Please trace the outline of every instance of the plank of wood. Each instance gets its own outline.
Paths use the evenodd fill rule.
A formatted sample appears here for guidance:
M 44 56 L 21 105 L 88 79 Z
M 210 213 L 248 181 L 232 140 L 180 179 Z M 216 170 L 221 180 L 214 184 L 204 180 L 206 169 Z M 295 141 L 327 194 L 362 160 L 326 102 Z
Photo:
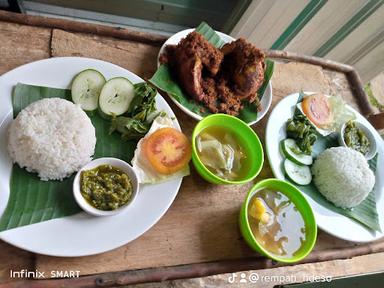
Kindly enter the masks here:
M 50 57 L 50 45 L 51 29 L 33 27 L 5 22 L 0 22 L 0 56 L 0 75 L 21 65 L 34 61 Z M 33 269 L 34 265 L 34 256 L 33 254 L 14 247 L 0 240 L 0 282 L 8 281 L 9 277 L 10 269 L 16 270 L 27 269 Z
M 258 255 L 249 249 L 241 238 L 237 225 L 237 217 L 240 206 L 252 182 L 243 186 L 214 186 L 203 181 L 193 170 L 192 176 L 185 179 L 177 199 L 165 216 L 153 228 L 138 239 L 122 247 L 99 255 L 76 258 L 60 258 L 37 255 L 36 268 L 42 271 L 61 270 L 80 270 L 82 275 L 124 270 L 166 266 L 251 257 L 258 259 Z M 150 77 L 156 67 L 156 57 L 158 48 L 133 42 L 117 40 L 109 37 L 93 36 L 79 33 L 75 34 L 55 29 L 52 36 L 52 56 L 81 56 L 97 58 L 115 63 L 132 71 L 143 77 Z M 303 64 L 299 65 L 287 64 L 277 64 L 273 80 L 274 86 L 274 105 L 283 97 L 300 89 L 309 90 L 332 91 L 336 89 L 349 92 L 349 86 L 340 86 L 335 77 L 329 77 L 323 69 L 315 65 Z M 9 37 L 0 39 L 6 41 L 10 39 L 16 46 L 27 47 L 10 54 L 13 46 L 7 46 L 7 57 L 5 63 L 13 63 L 11 68 L 18 66 L 21 58 L 28 62 L 43 54 L 40 50 L 45 49 L 45 58 L 49 56 L 49 49 L 41 43 L 41 28 L 28 27 L 27 32 L 25 26 L 12 24 L 6 31 L 13 30 Z M 345 247 L 353 247 L 355 244 L 342 241 L 320 232 L 315 250 L 320 251 L 330 248 Z M 171 107 L 175 112 L 185 132 L 190 135 L 196 121 L 192 120 L 171 103 Z M 267 116 L 253 127 L 263 141 Z M 267 160 L 264 167 L 256 181 L 272 176 Z M 44 34 L 49 43 L 50 30 L 45 30 Z M 26 42 L 27 35 L 36 35 Z M 41 47 L 38 54 L 34 49 L 35 47 Z M 2 32 L 0 37 L 4 37 Z
M 156 71 L 156 64 L 159 48 L 146 44 L 129 41 L 125 41 L 111 40 L 111 38 L 106 38 L 93 36 L 82 34 L 76 34 L 63 31 L 64 30 L 54 29 L 52 33 L 51 49 L 53 57 L 66 56 L 77 56 L 101 59 L 118 65 L 129 70 L 138 75 L 145 78 L 149 77 Z
M 317 279 L 335 279 L 341 277 L 355 276 L 360 274 L 375 273 L 383 273 L 383 268 L 382 263 L 384 263 L 384 253 L 377 253 L 368 255 L 360 256 L 345 260 L 336 260 L 323 262 L 260 270 L 243 271 L 233 274 L 237 276 L 234 279 L 231 273 L 199 278 L 176 280 L 159 283 L 153 283 L 130 285 L 129 288 L 173 288 L 196 287 L 227 288 L 239 287 L 246 288 L 268 288 L 277 287 L 276 285 L 307 282 L 316 277 L 320 277 Z M 244 279 L 247 281 L 240 284 L 240 279 Z M 233 279 L 235 283 L 230 283 L 228 279 Z M 251 283 L 250 279 L 254 279 Z
M 34 61 L 50 57 L 50 47 L 51 29 L 33 27 L 0 21 L 0 44 L 1 42 L 0 51 L 0 75 L 21 65 Z
M 355 99 L 352 101 L 357 103 L 360 111 L 365 117 L 375 112 L 374 111 L 373 106 L 369 103 L 368 98 L 363 88 L 363 84 L 361 78 L 353 67 L 349 65 L 343 64 L 330 60 L 312 56 L 298 54 L 298 53 L 276 50 L 267 50 L 265 52 L 268 57 L 277 59 L 283 59 L 287 61 L 294 62 L 301 62 L 306 64 L 310 64 L 319 66 L 326 70 L 330 70 L 334 72 L 339 72 L 344 73 L 347 80 L 348 80 L 349 86 L 347 91 L 352 92 Z M 335 81 L 336 86 L 338 85 Z
M 10 270 L 19 271 L 23 269 L 34 270 L 34 254 L 28 252 L 15 247 L 8 244 L 0 240 L 0 283 L 7 282 L 10 280 L 20 280 L 18 279 L 10 279 Z
M 276 263 L 269 259 L 261 258 L 248 258 L 241 260 L 222 261 L 209 263 L 201 263 L 184 265 L 167 267 L 150 268 L 138 270 L 131 270 L 119 272 L 105 273 L 68 279 L 51 279 L 37 280 L 29 283 L 29 287 L 36 288 L 43 286 L 48 288 L 60 286 L 61 287 L 71 287 L 75 288 L 80 287 L 106 286 L 111 287 L 115 285 L 124 285 L 153 282 L 158 282 L 168 280 L 183 279 L 199 277 L 205 277 L 211 275 L 226 273 L 238 273 L 239 271 L 256 270 L 281 267 L 284 269 L 287 264 Z M 379 253 L 383 252 L 384 244 L 383 240 L 369 245 L 364 245 L 357 247 L 339 248 L 335 248 L 313 252 L 301 262 L 295 266 L 307 263 L 316 263 L 334 260 L 342 260 L 369 254 Z M 23 287 L 26 281 L 22 281 L 13 282 L 11 287 Z M 285 274 L 280 274 L 283 276 L 289 276 Z
M 331 86 L 328 80 L 325 76 L 322 68 L 318 66 L 304 63 L 294 62 L 289 62 L 284 64 L 278 63 L 275 66 L 274 72 L 272 78 L 274 101 L 279 101 L 284 97 L 290 94 L 295 93 L 301 90 L 306 91 L 320 91 L 324 93 L 329 94 L 331 90 Z M 317 81 L 313 81 L 313 79 L 318 79 Z
M 125 28 L 91 23 L 51 17 L 47 17 L 14 13 L 2 10 L 0 10 L 0 21 L 16 23 L 37 27 L 42 27 L 51 29 L 56 28 L 68 31 L 93 34 L 103 36 L 112 37 L 145 43 L 149 43 L 160 47 L 167 37 L 163 35 L 146 32 Z
M 252 257 L 259 257 L 256 253 L 251 251 L 242 239 L 237 224 L 239 210 L 248 190 L 253 183 L 237 186 L 220 186 L 209 184 L 201 179 L 192 168 L 192 175 L 184 179 L 179 193 L 175 201 L 167 213 L 156 225 L 143 235 L 134 241 L 115 250 L 98 255 L 78 258 L 60 258 L 37 255 L 36 268 L 43 271 L 72 269 L 81 271 L 81 275 L 85 275 L 113 271 L 167 266 Z M 302 89 L 312 91 L 331 91 L 337 83 L 330 82 L 323 72 L 318 66 L 307 64 L 287 64 L 277 63 L 273 80 L 273 106 L 284 96 Z M 337 247 L 347 247 L 356 245 L 332 237 L 325 233 L 320 233 L 315 249 L 319 251 Z M 196 122 L 180 111 L 175 105 L 170 104 L 180 122 L 184 132 L 190 136 Z M 263 143 L 265 127 L 268 117 L 267 115 L 261 122 L 253 126 Z M 261 173 L 254 182 L 273 176 L 272 175 L 267 159 Z M 110 54 L 98 54 L 110 58 Z M 114 59 L 120 64 L 118 59 Z
M 372 253 L 372 254 L 354 257 L 350 259 L 336 260 L 290 266 L 279 267 L 259 270 L 255 269 L 233 273 L 220 274 L 212 276 L 187 279 L 172 280 L 150 283 L 131 285 L 128 287 L 135 288 L 176 288 L 193 287 L 230 288 L 235 287 L 256 288 L 261 287 L 272 288 L 279 284 L 298 283 L 313 281 L 317 279 L 332 280 L 342 277 L 356 276 L 360 274 L 379 273 L 383 272 L 382 264 L 384 260 L 384 253 Z M 0 288 L 21 288 L 25 287 L 36 288 L 44 287 L 49 288 L 60 287 L 64 288 L 83 287 L 112 287 L 115 285 L 126 285 L 123 283 L 134 282 L 131 275 L 124 277 L 122 275 L 116 279 L 103 275 L 97 278 L 90 276 L 77 279 L 25 281 L 18 281 L 4 286 L 0 284 Z M 132 271 L 136 273 L 136 277 L 140 278 L 141 271 Z M 241 279 L 246 279 L 246 282 L 240 282 Z

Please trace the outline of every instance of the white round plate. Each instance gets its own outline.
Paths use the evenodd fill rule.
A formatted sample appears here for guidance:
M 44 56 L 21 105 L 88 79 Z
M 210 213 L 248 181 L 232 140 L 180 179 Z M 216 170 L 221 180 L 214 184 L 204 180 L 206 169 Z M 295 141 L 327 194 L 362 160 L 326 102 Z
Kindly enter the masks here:
M 271 106 L 272 100 L 272 84 L 270 80 L 266 89 L 260 103 L 261 109 L 258 113 L 256 120 L 247 124 L 252 125 L 256 123 L 262 119 L 266 114 Z M 178 44 L 182 38 L 184 38 L 190 33 L 196 29 L 187 29 L 179 32 L 171 36 L 162 46 L 159 52 L 158 57 L 158 61 L 157 65 L 160 66 L 159 58 L 161 54 L 165 53 L 165 46 Z M 170 96 L 173 102 L 184 112 L 188 115 L 197 120 L 201 120 L 203 117 L 191 111 L 187 108 L 182 105 L 176 100 Z M 221 38 L 225 43 L 231 42 L 237 39 L 218 31 L 215 31 Z
M 282 170 L 282 165 L 283 157 L 280 152 L 280 141 L 286 138 L 285 125 L 286 121 L 292 117 L 296 103 L 300 93 L 296 93 L 285 97 L 277 104 L 271 113 L 267 123 L 266 134 L 266 144 L 267 154 L 272 171 L 276 178 L 285 179 L 284 173 Z M 384 236 L 384 234 L 379 232 L 374 232 L 366 228 L 362 225 L 349 218 L 329 210 L 316 202 L 309 196 L 303 193 L 311 205 L 314 212 L 317 224 L 321 229 L 334 236 L 348 241 L 359 242 L 367 242 L 376 240 Z M 376 177 L 376 182 L 374 192 L 376 196 L 377 208 L 381 229 L 384 230 L 384 196 L 384 177 L 378 175 L 384 170 L 384 143 L 380 136 L 377 132 L 364 117 L 351 107 L 349 107 L 356 115 L 357 120 L 367 126 L 375 136 L 378 146 L 378 151 L 379 155 L 377 164 Z
M 182 178 L 155 185 L 141 185 L 138 195 L 134 203 L 123 212 L 109 217 L 93 217 L 84 212 L 71 216 L 38 223 L 9 230 L 0 233 L 1 239 L 17 247 L 36 253 L 55 256 L 82 256 L 96 254 L 116 248 L 129 242 L 140 236 L 153 226 L 164 214 L 170 206 L 177 195 Z M 12 164 L 6 149 L 6 131 L 12 119 L 11 91 L 18 82 L 51 87 L 68 88 L 74 76 L 79 72 L 85 69 L 92 68 L 98 70 L 108 79 L 119 76 L 125 77 L 134 83 L 144 81 L 140 77 L 114 64 L 94 59 L 75 57 L 61 57 L 38 61 L 21 66 L 7 73 L 0 77 L 0 93 L 1 97 L 0 116 L 0 216 L 3 212 L 9 197 L 9 186 Z M 171 109 L 163 98 L 158 94 L 156 98 L 157 109 L 166 111 L 175 121 L 176 127 L 180 127 Z

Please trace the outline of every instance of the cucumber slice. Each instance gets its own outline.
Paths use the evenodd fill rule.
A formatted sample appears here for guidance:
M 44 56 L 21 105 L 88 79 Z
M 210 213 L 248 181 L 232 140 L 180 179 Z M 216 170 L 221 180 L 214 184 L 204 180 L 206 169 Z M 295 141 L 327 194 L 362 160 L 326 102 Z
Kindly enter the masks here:
M 281 147 L 285 157 L 299 165 L 310 165 L 314 162 L 312 156 L 302 153 L 296 143 L 295 140 L 287 138 L 281 142 Z
M 134 89 L 134 85 L 127 79 L 123 77 L 118 77 L 110 79 L 106 82 L 101 91 L 99 98 L 99 107 L 101 111 L 103 116 L 111 116 L 113 115 L 118 116 L 124 114 L 128 109 L 131 102 L 135 95 Z
M 310 170 L 309 166 L 302 166 L 295 163 L 288 159 L 285 159 L 284 164 L 284 168 L 286 173 L 290 180 L 294 182 L 299 185 L 307 185 L 311 183 L 312 179 L 311 171 Z
M 98 105 L 98 99 L 102 88 L 106 81 L 104 77 L 101 73 L 96 70 L 92 69 L 89 69 L 82 71 L 76 75 L 72 82 L 71 90 L 72 100 L 75 104 L 80 104 L 82 109 L 88 111 L 92 111 L 97 109 Z

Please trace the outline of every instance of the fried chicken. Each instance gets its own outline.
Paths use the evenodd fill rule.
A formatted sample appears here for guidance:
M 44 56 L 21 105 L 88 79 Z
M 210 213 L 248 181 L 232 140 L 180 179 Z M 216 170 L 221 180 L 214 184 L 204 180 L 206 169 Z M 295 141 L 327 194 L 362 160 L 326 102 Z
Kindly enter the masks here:
M 212 77 L 216 75 L 218 71 L 223 58 L 223 53 L 218 49 L 212 45 L 200 34 L 196 32 L 192 32 L 183 39 L 180 42 L 177 46 L 173 46 L 167 48 L 167 53 L 169 53 L 168 62 L 173 70 L 175 70 L 178 78 L 186 92 L 198 101 L 201 102 L 205 97 L 201 83 L 203 70 L 208 73 Z
M 261 51 L 243 39 L 239 39 L 223 46 L 222 49 L 218 49 L 211 44 L 200 34 L 196 32 L 192 32 L 182 39 L 178 45 L 171 45 L 167 46 L 167 55 L 160 58 L 161 63 L 169 63 L 171 71 L 177 78 L 187 93 L 198 102 L 203 103 L 213 113 L 224 113 L 237 116 L 243 107 L 242 101 L 247 101 L 251 103 L 258 101 L 257 91 L 264 81 L 265 57 Z
M 233 92 L 236 96 L 238 98 L 242 100 L 249 98 L 250 102 L 253 102 L 257 96 L 257 91 L 262 85 L 264 80 L 265 60 L 265 54 L 242 38 L 237 40 L 223 46 L 221 50 L 224 54 L 224 60 L 222 65 L 222 69 L 233 88 Z

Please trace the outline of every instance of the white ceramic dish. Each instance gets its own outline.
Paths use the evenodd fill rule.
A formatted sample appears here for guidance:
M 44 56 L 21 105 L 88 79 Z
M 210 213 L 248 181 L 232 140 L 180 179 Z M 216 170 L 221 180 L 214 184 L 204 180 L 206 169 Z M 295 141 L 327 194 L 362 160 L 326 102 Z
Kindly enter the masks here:
M 77 172 L 73 182 L 73 191 L 74 197 L 79 206 L 86 212 L 94 216 L 110 216 L 118 214 L 124 211 L 134 204 L 134 202 L 138 193 L 139 187 L 138 177 L 133 169 L 129 164 L 122 160 L 116 158 L 104 157 L 102 158 L 98 158 L 93 160 L 83 167 Z M 128 175 L 132 185 L 132 193 L 131 198 L 128 203 L 119 208 L 115 210 L 107 211 L 97 209 L 88 203 L 81 193 L 80 187 L 80 183 L 81 173 L 86 170 L 93 169 L 101 165 L 110 165 L 114 167 L 119 169 L 124 172 Z
M 20 248 L 36 253 L 55 256 L 84 256 L 104 252 L 121 246 L 137 238 L 153 226 L 164 214 L 168 209 L 177 195 L 182 179 L 178 178 L 164 183 L 153 185 L 141 185 L 140 189 L 134 204 L 117 215 L 109 217 L 94 217 L 84 212 L 71 216 L 38 223 L 1 232 L 0 239 Z M 108 79 L 113 77 L 122 76 L 127 78 L 134 83 L 143 81 L 140 77 L 114 64 L 94 59 L 75 57 L 60 57 L 47 59 L 30 63 L 19 67 L 5 74 L 0 77 L 0 93 L 1 97 L 0 116 L 0 215 L 4 212 L 9 196 L 9 183 L 11 174 L 12 164 L 6 148 L 6 135 L 12 116 L 11 91 L 18 82 L 60 88 L 69 88 L 71 80 L 78 72 L 88 68 L 93 68 L 101 72 Z M 158 110 L 163 110 L 174 119 L 175 127 L 180 128 L 173 112 L 164 99 L 158 94 L 156 98 L 156 105 Z
M 262 109 L 258 112 L 257 119 L 254 121 L 247 124 L 252 125 L 256 123 L 262 119 L 266 114 L 271 106 L 272 100 L 272 84 L 270 80 L 264 93 L 260 103 Z M 164 53 L 166 45 L 178 44 L 180 40 L 188 35 L 189 33 L 194 31 L 196 29 L 187 29 L 179 32 L 171 36 L 162 46 L 159 52 L 158 57 L 158 66 L 160 65 L 159 60 L 160 55 Z M 182 105 L 176 100 L 170 96 L 173 102 L 184 112 L 188 115 L 197 120 L 201 120 L 203 117 L 191 111 Z M 231 42 L 237 39 L 218 31 L 216 32 L 221 38 L 224 42 Z
M 321 229 L 336 237 L 346 240 L 356 242 L 368 242 L 376 240 L 384 236 L 384 234 L 379 232 L 374 232 L 366 228 L 362 225 L 345 216 L 336 213 L 319 204 L 310 197 L 303 193 L 312 207 L 314 212 L 317 224 Z M 285 125 L 286 121 L 292 117 L 299 93 L 295 93 L 285 97 L 276 105 L 268 120 L 266 131 L 266 151 L 272 171 L 276 178 L 285 179 L 281 164 L 283 160 L 279 147 L 280 141 L 286 138 Z M 376 177 L 376 182 L 374 190 L 376 197 L 377 207 L 381 229 L 384 230 L 384 202 L 384 178 L 381 173 L 384 171 L 384 143 L 380 136 L 368 121 L 354 109 L 349 107 L 356 115 L 356 120 L 364 124 L 372 133 L 376 140 L 379 155 L 377 164 Z
M 366 159 L 369 160 L 373 158 L 376 155 L 377 151 L 377 147 L 375 138 L 373 134 L 370 130 L 370 129 L 360 122 L 358 121 L 354 121 L 359 129 L 361 129 L 368 139 L 370 144 L 369 146 L 369 150 L 365 156 Z M 345 146 L 343 147 L 348 147 L 345 142 L 344 136 L 344 132 L 346 127 L 346 123 L 344 123 L 341 128 L 338 137 L 340 145 Z

